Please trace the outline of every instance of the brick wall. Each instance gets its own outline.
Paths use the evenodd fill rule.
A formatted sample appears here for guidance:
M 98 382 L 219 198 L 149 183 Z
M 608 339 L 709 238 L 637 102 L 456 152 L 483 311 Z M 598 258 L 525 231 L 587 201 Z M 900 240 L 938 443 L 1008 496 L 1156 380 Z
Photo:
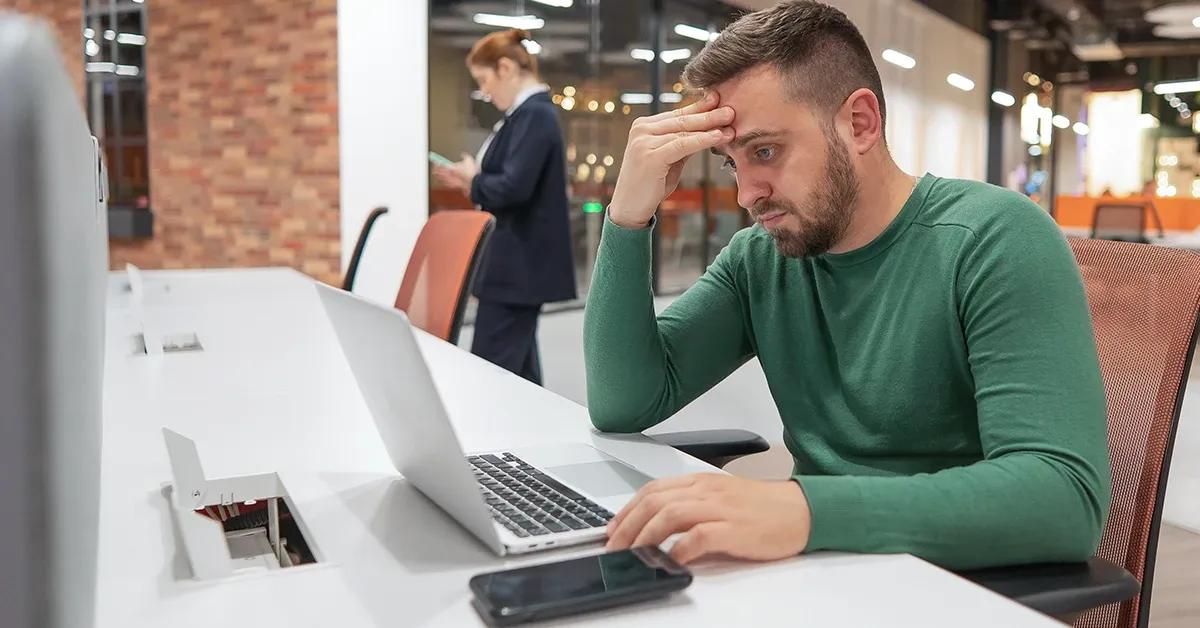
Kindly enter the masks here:
M 325 281 L 339 282 L 339 215 L 336 0 L 208 0 L 156 0 L 148 5 L 147 66 L 150 196 L 156 226 L 152 239 L 109 243 L 113 268 L 132 262 L 146 269 L 242 266 L 290 266 Z M 81 0 L 0 0 L 0 6 L 45 16 L 57 26 L 72 71 L 81 76 Z

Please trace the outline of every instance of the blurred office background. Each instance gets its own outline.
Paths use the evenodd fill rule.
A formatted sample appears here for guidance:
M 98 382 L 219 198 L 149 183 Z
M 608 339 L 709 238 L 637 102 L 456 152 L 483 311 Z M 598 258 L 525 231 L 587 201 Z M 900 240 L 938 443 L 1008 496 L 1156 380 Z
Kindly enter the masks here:
M 705 41 L 744 11 L 769 5 L 768 0 L 667 0 L 645 1 L 590 0 L 276 1 L 190 3 L 183 0 L 0 0 L 0 6 L 44 16 L 54 24 L 109 164 L 113 201 L 110 211 L 113 267 L 129 262 L 148 268 L 286 265 L 332 283 L 340 278 L 363 220 L 372 207 L 386 204 L 391 210 L 373 234 L 358 282 L 362 293 L 390 302 L 417 232 L 430 212 L 471 206 L 460 193 L 439 187 L 429 175 L 426 148 L 452 157 L 475 152 L 500 113 L 480 99 L 462 61 L 471 44 L 483 34 L 510 24 L 529 27 L 566 136 L 573 250 L 581 294 L 585 296 L 604 207 L 620 170 L 624 140 L 633 118 L 688 104 L 678 74 Z M 890 108 L 888 136 L 901 164 L 912 171 L 980 179 L 987 178 L 989 116 L 1005 116 L 989 100 L 989 8 L 984 2 L 834 1 L 855 20 L 874 49 L 899 51 L 918 62 L 912 69 L 879 60 Z M 748 224 L 736 201 L 734 179 L 714 156 L 691 161 L 679 189 L 663 204 L 657 237 L 656 290 L 676 294 L 691 284 L 736 230 Z M 951 72 L 976 83 L 969 91 L 946 83 Z
M 512 24 L 528 28 L 560 116 L 567 148 L 573 253 L 582 296 L 586 292 L 602 214 L 621 166 L 624 139 L 633 118 L 688 104 L 678 76 L 689 58 L 741 12 L 769 5 L 771 0 L 343 0 L 187 2 L 183 0 L 0 0 L 0 5 L 50 19 L 108 161 L 113 200 L 110 211 L 114 268 L 129 262 L 148 268 L 287 265 L 329 282 L 341 277 L 365 215 L 378 204 L 392 209 L 372 237 L 360 278 L 361 293 L 390 301 L 419 228 L 432 212 L 471 206 L 461 193 L 438 186 L 428 173 L 427 148 L 455 158 L 476 150 L 500 114 L 476 92 L 462 58 L 480 35 Z M 1195 96 L 1200 68 L 1200 3 L 1147 0 L 832 0 L 857 23 L 876 54 L 889 106 L 888 141 L 899 163 L 910 172 L 987 180 L 1033 197 L 1069 231 L 1088 231 L 1098 198 L 1152 197 L 1165 231 L 1191 231 L 1200 225 L 1200 173 Z M 736 202 L 734 179 L 715 157 L 692 159 L 676 192 L 663 203 L 656 238 L 655 288 L 664 296 L 687 289 L 735 231 L 748 223 Z
M 567 148 L 573 248 L 577 277 L 586 290 L 604 208 L 621 167 L 624 139 L 633 118 L 688 104 L 678 76 L 689 58 L 740 12 L 769 5 L 770 0 L 430 0 L 186 2 L 182 0 L 0 0 L 0 6 L 40 15 L 53 22 L 110 165 L 113 266 L 129 261 L 148 268 L 287 265 L 330 282 L 340 277 L 365 214 L 377 204 L 391 207 L 363 266 L 362 291 L 387 300 L 421 223 L 434 211 L 470 207 L 461 193 L 439 187 L 429 175 L 426 148 L 451 156 L 475 152 L 500 114 L 476 92 L 462 58 L 480 35 L 512 24 L 528 28 L 560 115 Z M 1170 229 L 1194 229 L 1191 205 L 1200 190 L 1191 86 L 1164 92 L 1160 84 L 1197 78 L 1200 5 L 1133 0 L 834 0 L 859 26 L 877 55 L 889 106 L 888 141 L 900 164 L 911 172 L 988 180 L 1027 193 L 1068 227 L 1087 227 L 1096 196 L 1143 194 L 1148 182 Z M 746 219 L 736 202 L 734 179 L 715 157 L 703 156 L 690 162 L 680 187 L 661 207 L 655 289 L 669 295 L 687 288 Z

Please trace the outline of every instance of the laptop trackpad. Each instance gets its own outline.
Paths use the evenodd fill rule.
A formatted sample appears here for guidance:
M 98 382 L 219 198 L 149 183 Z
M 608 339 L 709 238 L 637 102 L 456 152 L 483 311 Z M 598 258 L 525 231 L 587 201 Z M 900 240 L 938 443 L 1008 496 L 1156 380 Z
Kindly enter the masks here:
M 613 461 L 603 461 L 548 467 L 546 470 L 566 483 L 589 494 L 594 497 L 601 498 L 611 497 L 633 493 L 653 479 L 622 463 Z

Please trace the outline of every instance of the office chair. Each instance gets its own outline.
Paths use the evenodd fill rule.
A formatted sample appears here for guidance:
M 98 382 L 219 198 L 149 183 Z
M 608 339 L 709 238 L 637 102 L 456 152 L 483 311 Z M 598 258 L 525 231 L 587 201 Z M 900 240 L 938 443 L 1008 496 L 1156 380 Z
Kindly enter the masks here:
M 443 210 L 432 215 L 421 230 L 410 257 L 394 306 L 405 312 L 413 325 L 452 344 L 457 343 L 470 290 L 484 252 L 495 225 L 495 219 L 490 213 L 472 210 Z
M 352 291 L 360 263 L 370 231 L 377 219 L 389 211 L 387 207 L 381 206 L 373 209 L 367 217 L 361 229 L 349 262 L 346 274 L 343 281 L 342 289 L 348 292 Z
M 1085 563 L 1010 566 L 962 572 L 962 576 L 1041 612 L 1072 620 L 1078 628 L 1147 628 L 1155 559 L 1171 453 L 1197 337 L 1197 325 L 1200 308 L 1200 254 L 1163 247 L 1099 240 L 1071 239 L 1070 245 L 1080 267 L 1091 312 L 1108 406 L 1108 428 L 1112 467 L 1112 502 L 1097 556 Z M 720 467 L 746 451 L 749 432 L 738 431 L 738 439 L 722 444 L 719 431 L 662 435 L 655 438 Z
M 1094 210 L 1091 237 L 1095 239 L 1102 239 L 1140 243 L 1149 242 L 1145 232 L 1146 213 L 1150 213 L 1154 220 L 1159 238 L 1165 237 L 1160 217 L 1153 203 L 1146 203 L 1097 203 Z
M 1144 628 L 1148 625 L 1155 558 L 1171 454 L 1197 336 L 1197 314 L 1200 309 L 1200 254 L 1175 249 L 1097 240 L 1072 240 L 1070 244 L 1082 273 L 1090 306 L 1107 398 L 1113 493 L 1112 502 L 1097 556 L 1070 575 L 1063 574 L 1064 566 L 1029 566 L 989 571 L 971 579 L 1045 612 L 1068 616 L 1081 612 L 1074 624 L 1081 628 Z M 1128 595 L 1117 595 L 1118 588 L 1128 589 Z M 1099 595 L 1105 589 L 1113 595 Z
M 492 214 L 471 210 L 444 210 L 433 214 L 422 228 L 411 254 L 394 305 L 406 314 L 413 325 L 452 344 L 457 342 L 471 286 L 495 224 Z M 389 211 L 386 207 L 378 207 L 369 214 L 359 235 L 343 284 L 343 290 L 351 291 L 369 234 L 378 218 Z

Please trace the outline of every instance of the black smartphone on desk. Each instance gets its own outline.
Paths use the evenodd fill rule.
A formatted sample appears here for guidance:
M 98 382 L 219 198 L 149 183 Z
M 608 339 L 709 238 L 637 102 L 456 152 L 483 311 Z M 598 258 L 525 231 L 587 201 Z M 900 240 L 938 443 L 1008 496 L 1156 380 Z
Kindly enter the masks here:
M 475 597 L 474 604 L 481 616 L 492 625 L 505 626 L 613 607 L 664 596 L 686 588 L 692 581 L 692 574 L 656 547 L 642 547 L 563 561 L 477 575 L 471 578 L 470 587 Z

